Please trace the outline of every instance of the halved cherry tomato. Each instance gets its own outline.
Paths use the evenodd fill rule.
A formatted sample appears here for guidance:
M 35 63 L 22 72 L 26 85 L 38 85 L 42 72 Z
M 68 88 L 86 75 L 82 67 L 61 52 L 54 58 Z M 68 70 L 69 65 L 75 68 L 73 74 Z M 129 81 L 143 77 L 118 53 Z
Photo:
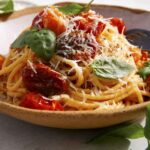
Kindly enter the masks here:
M 92 34 L 96 36 L 100 34 L 101 34 L 104 29 L 106 25 L 104 23 L 100 22 L 99 21 L 96 27 L 95 26 L 93 20 L 86 19 L 83 19 L 76 21 L 76 28 L 77 26 L 79 30 L 85 30 L 87 34 L 88 33 L 94 33 Z
M 148 87 L 150 87 L 150 75 L 146 77 L 145 81 Z
M 116 26 L 118 28 L 118 32 L 121 33 L 125 33 L 125 28 L 126 30 L 125 25 L 125 24 L 123 20 L 118 18 L 112 18 L 110 21 L 111 25 Z
M 141 60 L 143 61 L 147 61 L 148 59 L 148 55 L 149 55 L 147 50 L 142 50 L 141 54 L 142 52 Z
M 135 63 L 137 63 L 139 61 L 144 61 L 144 62 L 148 61 L 148 55 L 149 55 L 147 50 L 142 50 L 141 53 L 135 53 L 137 52 L 132 53 L 132 55 L 134 59 Z
M 133 57 L 136 64 L 140 59 L 141 61 L 141 54 L 139 53 L 135 53 L 137 52 L 133 53 L 132 54 Z
M 42 11 L 37 15 L 35 17 L 32 22 L 32 27 L 36 27 L 36 28 L 40 29 L 44 28 L 42 17 L 44 13 L 44 10 Z
M 23 82 L 26 88 L 31 91 L 39 92 L 46 95 L 50 92 L 52 92 L 56 90 L 64 92 L 65 91 L 68 89 L 68 84 L 66 79 L 64 79 L 60 73 L 43 64 L 33 64 L 33 66 L 25 66 L 25 67 L 22 72 L 22 74 Z
M 28 93 L 25 95 L 24 96 L 22 99 L 21 104 L 20 102 L 20 106 L 33 109 L 46 110 L 57 110 L 55 111 L 62 110 L 60 111 L 64 110 L 64 109 L 61 103 L 58 101 L 51 99 L 45 97 L 40 94 L 31 92 L 29 93 Z
M 45 28 L 52 30 L 54 32 L 55 32 L 56 35 L 58 35 L 62 33 L 66 30 L 65 25 L 65 20 L 63 18 L 63 14 L 56 8 L 52 6 L 51 7 L 44 10 L 37 15 L 34 19 L 32 23 L 33 28 L 34 27 Z

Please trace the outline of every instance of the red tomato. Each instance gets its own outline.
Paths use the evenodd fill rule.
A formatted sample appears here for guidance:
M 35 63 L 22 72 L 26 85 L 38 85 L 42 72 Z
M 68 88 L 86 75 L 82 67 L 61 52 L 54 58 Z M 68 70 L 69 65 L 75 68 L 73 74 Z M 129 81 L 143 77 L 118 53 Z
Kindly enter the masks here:
M 86 60 L 92 58 L 94 58 L 96 54 L 97 50 L 96 49 L 90 52 L 84 52 L 80 51 L 76 53 L 75 53 L 73 57 L 77 60 Z
M 49 67 L 43 64 L 33 64 L 32 69 L 31 66 L 27 66 L 23 69 L 22 74 L 23 82 L 25 86 L 28 90 L 33 91 L 39 92 L 47 95 L 49 92 L 58 91 L 56 90 L 62 91 L 62 92 L 67 90 L 68 88 L 68 84 L 66 79 L 64 79 L 60 73 L 53 70 Z
M 150 75 L 148 76 L 147 77 L 145 80 L 146 83 L 149 88 L 150 86 Z
M 64 19 L 62 18 L 60 13 L 56 12 L 56 9 L 55 11 L 50 8 L 47 12 L 43 17 L 42 19 L 43 21 L 44 28 L 46 28 L 51 30 L 57 34 L 55 35 L 58 35 L 62 33 L 66 30 L 65 25 Z
M 32 25 L 33 27 L 37 27 L 38 29 L 45 28 L 52 30 L 54 32 L 55 32 L 56 35 L 58 35 L 62 33 L 66 30 L 65 25 L 65 21 L 62 16 L 64 15 L 60 12 L 59 11 L 57 8 L 51 6 L 51 7 L 44 10 L 37 15 L 33 20 Z
M 47 98 L 41 95 L 41 94 L 31 92 L 29 93 L 28 93 L 25 95 L 24 96 L 22 99 L 21 104 L 20 102 L 20 106 L 33 109 L 46 110 L 64 110 L 64 109 L 60 102 L 52 99 Z
M 79 30 L 85 30 L 87 34 L 88 33 L 94 33 L 92 34 L 96 36 L 100 34 L 101 34 L 105 27 L 105 26 L 106 25 L 101 22 L 100 21 L 96 27 L 94 27 L 94 25 L 93 21 L 89 20 L 79 20 L 77 21 L 76 22 L 76 26 L 77 26 Z
M 135 63 L 136 63 L 141 59 L 141 55 L 140 54 L 135 52 L 136 53 L 132 53 L 132 55 L 134 59 Z
M 36 16 L 35 17 L 32 22 L 32 26 L 34 27 L 38 27 L 36 28 L 40 29 L 44 28 L 43 21 L 42 22 L 42 17 L 44 13 L 44 11 L 42 11 Z
M 125 24 L 123 20 L 118 18 L 112 18 L 110 21 L 111 25 L 116 26 L 118 29 L 119 33 L 124 33 L 125 31 Z
M 142 61 L 146 62 L 147 60 L 148 62 L 148 51 L 146 50 L 142 50 L 141 53 L 135 53 L 137 52 L 133 53 L 132 54 L 132 55 L 134 59 L 135 63 L 136 63 L 141 60 Z
M 100 22 L 99 22 L 97 27 L 95 31 L 95 34 L 96 36 L 101 34 L 105 28 L 106 25 L 104 23 Z
M 148 59 L 148 51 L 146 50 L 142 50 L 141 54 L 142 52 L 141 60 L 143 61 L 147 61 Z

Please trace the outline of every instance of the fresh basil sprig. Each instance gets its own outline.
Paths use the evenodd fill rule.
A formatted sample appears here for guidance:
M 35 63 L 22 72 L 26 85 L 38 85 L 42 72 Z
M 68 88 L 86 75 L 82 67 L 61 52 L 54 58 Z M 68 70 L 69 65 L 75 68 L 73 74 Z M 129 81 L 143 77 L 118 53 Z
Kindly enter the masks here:
M 0 0 L 0 14 L 5 14 L 10 13 L 14 11 L 14 5 L 12 0 Z
M 145 63 L 143 68 L 138 71 L 140 72 L 138 72 L 140 76 L 144 79 L 146 79 L 150 74 L 150 62 L 147 62 Z
M 22 48 L 27 45 L 28 46 L 30 47 L 33 52 L 35 52 L 36 55 L 41 58 L 45 60 L 49 60 L 50 58 L 53 54 L 55 50 L 56 41 L 56 37 L 54 32 L 51 31 L 46 29 L 42 29 L 39 31 L 36 29 L 31 29 L 31 30 L 23 32 L 16 40 L 12 43 L 11 48 Z
M 82 12 L 87 11 L 90 9 L 91 5 L 94 0 L 91 0 L 87 5 L 73 4 L 69 4 L 59 7 L 58 6 L 59 11 L 60 11 L 67 15 L 76 15 Z
M 118 125 L 117 125 L 103 129 L 99 134 L 88 141 L 87 143 L 98 144 L 105 141 L 109 142 L 109 140 L 118 140 L 120 139 L 125 141 L 129 139 L 136 139 L 141 138 L 145 136 L 148 142 L 148 146 L 146 150 L 150 150 L 150 105 L 148 105 L 146 111 L 146 122 L 145 127 L 142 127 L 139 123 L 135 123 L 131 124 L 126 123 Z
M 109 79 L 118 79 L 126 76 L 134 70 L 134 67 L 124 61 L 117 59 L 113 57 L 106 57 L 100 56 L 98 59 L 94 60 L 92 64 L 91 65 L 94 74 L 99 77 Z
M 140 138 L 144 136 L 144 132 L 143 127 L 139 124 L 133 123 L 135 124 L 122 124 L 110 127 L 105 129 L 104 131 L 100 132 L 100 134 L 89 140 L 88 143 L 98 143 L 102 140 L 106 140 L 109 137 L 113 138 L 114 137 L 129 139 L 135 139 Z
M 148 142 L 148 146 L 146 150 L 150 150 L 150 104 L 147 108 L 146 115 L 146 124 L 144 130 L 144 134 Z
M 70 4 L 60 7 L 58 7 L 59 11 L 60 11 L 67 15 L 75 15 L 80 13 L 81 11 L 82 13 L 83 7 L 84 6 L 77 4 Z

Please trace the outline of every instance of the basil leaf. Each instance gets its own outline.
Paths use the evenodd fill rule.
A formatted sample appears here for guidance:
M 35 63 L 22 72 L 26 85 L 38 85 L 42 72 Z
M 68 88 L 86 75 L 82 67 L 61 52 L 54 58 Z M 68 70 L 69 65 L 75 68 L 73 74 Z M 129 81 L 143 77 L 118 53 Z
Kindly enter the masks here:
M 54 33 L 55 32 L 49 31 L 51 30 L 42 29 L 42 30 L 34 32 L 30 35 L 27 35 L 26 42 L 28 45 L 32 50 L 33 51 L 40 57 L 46 60 L 49 60 L 50 58 L 53 54 L 55 50 L 56 41 L 56 37 Z
M 104 57 L 100 56 L 98 59 L 94 60 L 94 61 L 91 65 L 92 68 L 95 75 L 99 77 L 110 79 L 116 79 L 121 78 L 126 76 L 134 70 L 134 67 L 124 61 L 117 59 L 113 57 Z
M 67 15 L 74 15 L 78 14 L 82 12 L 84 8 L 82 5 L 76 4 L 69 4 L 58 8 L 59 10 L 60 11 Z
M 86 11 L 90 10 L 91 6 L 91 4 L 92 4 L 94 0 L 91 0 L 88 4 L 84 6 L 84 11 Z
M 10 13 L 14 11 L 14 5 L 12 0 L 0 0 L 0 14 L 5 14 Z
M 139 124 L 135 124 L 135 123 L 133 124 L 123 124 L 112 127 L 109 128 L 105 130 L 97 136 L 88 141 L 88 143 L 99 143 L 100 141 L 108 136 L 115 137 L 117 137 L 129 139 L 136 139 L 140 138 L 144 136 L 144 131 L 143 127 Z
M 138 71 L 140 72 L 138 72 L 140 76 L 144 79 L 146 79 L 150 74 L 150 62 L 147 62 L 145 63 L 143 68 Z
M 59 7 L 58 6 L 59 11 L 60 11 L 67 15 L 76 15 L 84 11 L 88 11 L 90 9 L 91 5 L 94 0 L 91 0 L 87 5 L 73 4 L 69 4 Z
M 150 150 L 150 104 L 148 107 L 147 105 L 146 116 L 146 122 L 144 130 L 144 134 L 146 139 L 147 139 L 148 143 L 148 148 L 145 150 Z
M 26 31 L 23 33 L 12 43 L 11 48 L 22 48 L 26 45 L 27 45 L 31 48 L 33 52 L 35 52 L 37 56 L 43 59 L 47 60 L 51 59 L 50 58 L 53 54 L 55 50 L 56 41 L 56 37 L 54 32 L 51 31 L 46 29 L 43 29 L 39 31 L 36 29 L 32 29 L 28 31 Z
M 28 44 L 26 42 L 27 36 L 32 34 L 32 30 L 28 30 L 30 31 L 26 31 L 21 34 L 11 45 L 11 48 L 22 48 L 26 45 Z
M 101 145 L 101 143 L 103 148 L 102 149 L 105 150 L 103 149 L 109 150 L 128 150 L 130 143 L 131 142 L 127 139 L 120 137 L 109 136 L 105 136 L 105 138 L 101 139 L 102 140 L 97 143 L 91 143 L 89 144 L 94 144 L 99 145 L 97 144 Z M 101 148 L 100 146 L 99 150 L 101 150 Z M 112 147 L 110 146 L 113 145 Z
M 112 131 L 111 135 L 115 135 L 121 137 L 123 137 L 129 139 L 135 139 L 139 138 L 144 137 L 144 131 L 143 127 L 139 124 L 130 124 L 130 125 L 123 127 L 119 129 L 117 129 L 114 131 Z

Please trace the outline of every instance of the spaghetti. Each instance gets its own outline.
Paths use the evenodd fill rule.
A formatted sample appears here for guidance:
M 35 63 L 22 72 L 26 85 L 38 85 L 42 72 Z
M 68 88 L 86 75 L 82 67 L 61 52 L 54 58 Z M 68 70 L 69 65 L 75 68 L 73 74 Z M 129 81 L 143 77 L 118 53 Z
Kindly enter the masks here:
M 11 46 L 9 53 L 3 62 L 0 72 L 1 79 L 0 88 L 1 94 L 5 95 L 11 103 L 25 107 L 36 109 L 57 110 L 88 110 L 115 109 L 122 108 L 145 102 L 150 95 L 149 88 L 146 80 L 143 79 L 138 73 L 139 69 L 143 67 L 144 63 L 148 61 L 148 55 L 145 51 L 144 60 L 141 49 L 136 46 L 130 44 L 127 40 L 124 34 L 125 30 L 124 22 L 120 19 L 116 18 L 104 18 L 91 10 L 75 15 L 66 15 L 60 12 L 56 7 L 53 6 L 46 8 L 38 15 L 34 19 L 31 27 L 22 33 L 24 33 L 35 27 L 37 30 L 32 32 L 38 32 L 44 29 L 53 31 L 56 36 L 55 52 L 50 56 L 48 60 L 41 57 L 43 54 L 41 48 L 39 53 L 37 49 L 33 50 L 35 45 L 31 43 L 32 39 L 28 36 L 29 41 L 26 42 L 24 46 L 18 47 Z M 109 58 L 112 63 L 108 62 Z

